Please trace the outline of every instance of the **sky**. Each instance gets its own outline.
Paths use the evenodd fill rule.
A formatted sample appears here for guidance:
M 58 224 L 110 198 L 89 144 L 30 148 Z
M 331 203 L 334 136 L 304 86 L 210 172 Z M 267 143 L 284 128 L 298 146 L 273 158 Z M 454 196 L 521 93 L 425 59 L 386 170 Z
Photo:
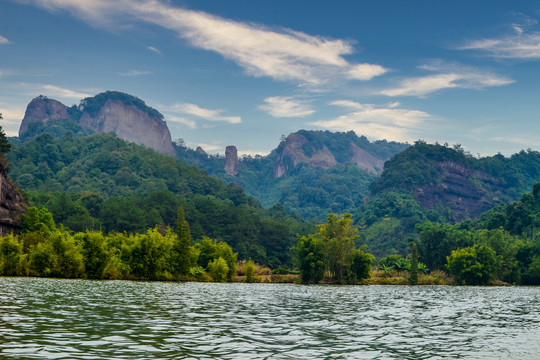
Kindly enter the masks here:
M 70 106 L 106 90 L 122 91 L 140 98 L 163 114 L 174 140 L 181 139 L 190 147 L 202 146 L 208 153 L 224 153 L 226 145 L 236 145 L 240 154 L 266 154 L 278 145 L 281 137 L 301 129 L 340 131 L 353 131 L 372 140 L 382 139 L 412 143 L 417 140 L 461 145 L 473 155 L 511 154 L 527 148 L 540 151 L 540 3 L 536 1 L 411 1 L 233 0 L 0 0 L 0 112 L 3 117 L 0 124 L 8 136 L 16 136 L 27 105 L 35 96 L 44 95 Z

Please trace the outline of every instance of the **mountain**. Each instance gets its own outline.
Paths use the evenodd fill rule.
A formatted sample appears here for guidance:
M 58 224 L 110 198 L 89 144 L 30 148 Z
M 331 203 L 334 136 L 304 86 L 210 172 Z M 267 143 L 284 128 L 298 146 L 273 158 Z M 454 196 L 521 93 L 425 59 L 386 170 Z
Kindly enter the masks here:
M 476 158 L 457 145 L 452 148 L 442 145 L 417 141 L 413 146 L 398 154 L 385 163 L 384 172 L 370 186 L 371 193 L 369 199 L 359 207 L 356 218 L 363 237 L 375 255 L 379 255 L 395 251 L 406 254 L 408 244 L 403 239 L 415 236 L 415 225 L 428 220 L 439 222 L 458 223 L 468 219 L 474 219 L 496 206 L 500 204 L 516 200 L 533 185 L 535 181 L 540 181 L 540 153 L 530 150 L 517 153 L 508 158 L 500 154 L 488 157 Z
M 0 157 L 0 236 L 3 236 L 10 232 L 20 230 L 22 218 L 22 214 L 26 209 L 26 204 L 23 197 L 14 183 L 7 175 L 8 168 L 8 164 L 1 154 Z
M 177 156 L 227 182 L 232 182 L 244 188 L 248 194 L 256 197 L 266 206 L 271 206 L 280 202 L 287 211 L 298 214 L 306 219 L 324 220 L 329 212 L 342 213 L 350 212 L 354 213 L 364 197 L 369 194 L 369 184 L 376 179 L 383 169 L 383 163 L 397 153 L 407 148 L 408 144 L 389 142 L 384 140 L 371 142 L 363 136 L 358 137 L 354 132 L 337 132 L 300 130 L 282 139 L 279 145 L 267 156 L 246 156 L 238 159 L 236 146 L 228 146 L 225 157 L 218 155 L 208 155 L 200 147 L 195 150 L 188 148 L 183 143 L 175 144 Z
M 19 137 L 29 137 L 37 135 L 45 124 L 52 125 L 59 121 L 71 121 L 71 126 L 77 125 L 92 132 L 103 133 L 113 132 L 122 139 L 144 145 L 159 152 L 171 155 L 175 155 L 170 133 L 161 113 L 145 104 L 142 100 L 130 95 L 113 91 L 109 91 L 81 100 L 80 105 L 69 107 L 55 100 L 42 96 L 33 99 L 28 105 L 19 130 Z

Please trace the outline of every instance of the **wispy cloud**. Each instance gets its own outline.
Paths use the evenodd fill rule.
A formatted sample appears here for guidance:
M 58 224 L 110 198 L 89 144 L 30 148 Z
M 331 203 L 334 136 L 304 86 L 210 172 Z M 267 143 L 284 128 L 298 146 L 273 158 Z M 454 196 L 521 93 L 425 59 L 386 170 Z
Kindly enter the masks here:
M 384 139 L 400 141 L 411 141 L 417 138 L 415 135 L 428 119 L 433 118 L 433 116 L 425 112 L 417 110 L 411 110 L 394 107 L 384 106 L 378 106 L 371 104 L 363 104 L 348 100 L 339 100 L 331 103 L 331 105 L 340 106 L 353 111 L 330 120 L 322 120 L 309 123 L 322 128 L 338 131 L 347 131 L 352 130 L 359 134 L 379 139 Z
M 35 89 L 42 94 L 51 97 L 59 97 L 64 98 L 75 99 L 79 100 L 87 97 L 94 96 L 92 94 L 77 91 L 52 85 L 47 84 L 45 85 L 37 85 Z
M 354 51 L 351 41 L 311 35 L 289 29 L 270 29 L 261 25 L 234 21 L 199 11 L 194 11 L 172 6 L 157 0 L 119 0 L 115 1 L 99 0 L 89 2 L 77 0 L 27 0 L 51 11 L 65 10 L 89 23 L 110 26 L 114 23 L 129 22 L 135 20 L 144 21 L 174 31 L 180 37 L 189 41 L 192 46 L 217 53 L 241 66 L 249 75 L 259 77 L 265 76 L 282 81 L 291 81 L 319 85 L 337 78 L 363 80 L 369 80 L 389 71 L 381 65 L 364 63 L 350 63 L 344 57 Z
M 147 49 L 151 51 L 161 55 L 162 54 L 160 50 L 155 47 L 151 46 L 148 46 Z
M 4 36 L 0 35 L 0 45 L 6 45 L 11 44 L 11 41 L 10 41 L 6 38 Z
M 274 96 L 264 99 L 265 104 L 258 107 L 258 108 L 267 112 L 274 117 L 280 118 L 297 117 L 304 117 L 312 114 L 316 111 L 311 108 L 309 104 L 295 99 L 291 97 Z
M 179 103 L 169 107 L 169 111 L 173 111 L 178 113 L 191 115 L 211 121 L 215 121 L 226 122 L 232 124 L 237 124 L 242 122 L 241 117 L 237 116 L 225 116 L 221 114 L 226 110 L 219 109 L 215 110 L 203 108 L 195 104 L 187 103 Z
M 420 77 L 407 78 L 400 81 L 398 86 L 380 91 L 379 94 L 389 96 L 423 96 L 440 90 L 456 88 L 477 89 L 483 89 L 489 87 L 508 85 L 514 82 L 512 79 L 473 68 L 453 65 L 435 64 L 437 65 L 425 65 L 418 67 L 421 69 L 439 73 Z
M 540 59 L 540 32 L 529 32 L 528 30 L 532 25 L 536 25 L 538 21 L 522 14 L 515 14 L 521 17 L 522 23 L 514 23 L 510 25 L 512 29 L 512 33 L 501 37 L 470 40 L 467 41 L 461 46 L 457 48 L 461 50 L 477 50 L 482 51 L 493 57 L 499 58 L 533 60 Z
M 169 115 L 166 117 L 166 121 L 169 122 L 177 123 L 183 125 L 184 125 L 191 129 L 196 129 L 197 125 L 195 121 L 186 118 L 173 115 Z
M 127 72 L 118 73 L 118 75 L 126 77 L 134 77 L 138 76 L 149 75 L 153 73 L 151 71 L 147 71 L 133 70 L 133 69 Z

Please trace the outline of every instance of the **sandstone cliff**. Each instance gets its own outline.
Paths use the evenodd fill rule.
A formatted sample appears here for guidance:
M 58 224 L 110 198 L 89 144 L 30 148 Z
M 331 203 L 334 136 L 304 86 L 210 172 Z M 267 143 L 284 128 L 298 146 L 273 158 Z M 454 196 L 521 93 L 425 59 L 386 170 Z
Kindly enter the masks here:
M 89 98 L 83 99 L 80 106 L 69 108 L 58 101 L 41 96 L 32 100 L 28 106 L 19 130 L 19 136 L 26 132 L 30 124 L 38 122 L 46 123 L 51 121 L 71 118 L 79 123 L 83 127 L 99 133 L 115 132 L 119 138 L 147 146 L 159 152 L 175 156 L 175 151 L 172 145 L 170 132 L 162 116 L 158 111 L 147 106 L 142 100 L 127 94 L 112 91 L 108 91 Z
M 503 194 L 507 191 L 501 184 L 499 180 L 481 171 L 471 169 L 451 161 L 443 161 L 435 163 L 434 167 L 440 175 L 440 181 L 436 184 L 431 184 L 423 186 L 417 188 L 415 197 L 421 204 L 424 208 L 434 208 L 441 205 L 446 206 L 452 211 L 452 222 L 459 222 L 469 218 L 476 218 L 493 207 L 500 203 L 501 199 L 497 198 L 494 194 Z
M 22 213 L 26 211 L 26 206 L 21 195 L 16 188 L 13 182 L 7 177 L 7 163 L 4 159 L 0 159 L 0 236 L 4 236 L 8 233 L 17 231 L 20 229 L 22 220 Z
M 50 121 L 67 119 L 69 115 L 67 111 L 68 107 L 61 103 L 53 99 L 50 99 L 40 96 L 33 99 L 28 105 L 19 130 L 19 136 L 28 130 L 29 125 L 33 123 L 40 122 L 46 123 Z
M 225 154 L 226 156 L 225 172 L 229 175 L 232 176 L 236 176 L 238 172 L 238 161 L 237 148 L 234 146 L 228 146 L 227 145 Z
M 340 163 L 346 163 L 350 162 L 355 164 L 360 168 L 374 174 L 378 174 L 382 172 L 386 158 L 381 158 L 374 155 L 359 147 L 352 141 L 339 145 L 347 151 L 333 152 L 330 148 L 330 144 L 319 144 L 318 148 L 310 154 L 306 154 L 306 145 L 310 145 L 310 140 L 300 133 L 293 133 L 289 135 L 278 149 L 273 171 L 274 177 L 281 177 L 286 176 L 287 170 L 296 166 L 301 163 L 305 163 L 311 166 L 328 169 Z M 313 145 L 307 148 L 314 149 Z M 348 154 L 343 158 L 344 153 Z
M 171 155 L 176 154 L 172 145 L 170 132 L 165 122 L 158 118 L 151 116 L 133 105 L 128 105 L 119 100 L 112 100 L 108 99 L 100 109 L 96 116 L 92 117 L 88 112 L 84 111 L 80 119 L 80 124 L 97 132 L 102 133 L 114 132 L 122 139 L 144 145 L 159 152 Z

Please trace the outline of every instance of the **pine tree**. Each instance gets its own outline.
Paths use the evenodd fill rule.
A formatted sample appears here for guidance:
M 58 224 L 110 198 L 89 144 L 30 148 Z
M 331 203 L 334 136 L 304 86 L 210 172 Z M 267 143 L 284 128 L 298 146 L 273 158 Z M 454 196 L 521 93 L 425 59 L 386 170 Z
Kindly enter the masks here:
M 410 276 L 409 281 L 410 285 L 417 285 L 418 283 L 418 252 L 417 247 L 415 243 L 413 243 L 411 251 L 411 261 Z
M 175 262 L 174 267 L 179 275 L 187 275 L 189 272 L 191 264 L 190 262 L 191 260 L 190 252 L 191 248 L 191 239 L 190 228 L 188 223 L 185 219 L 185 215 L 184 210 L 182 205 L 180 205 L 177 212 L 176 231 L 177 238 L 173 248 L 175 252 Z

